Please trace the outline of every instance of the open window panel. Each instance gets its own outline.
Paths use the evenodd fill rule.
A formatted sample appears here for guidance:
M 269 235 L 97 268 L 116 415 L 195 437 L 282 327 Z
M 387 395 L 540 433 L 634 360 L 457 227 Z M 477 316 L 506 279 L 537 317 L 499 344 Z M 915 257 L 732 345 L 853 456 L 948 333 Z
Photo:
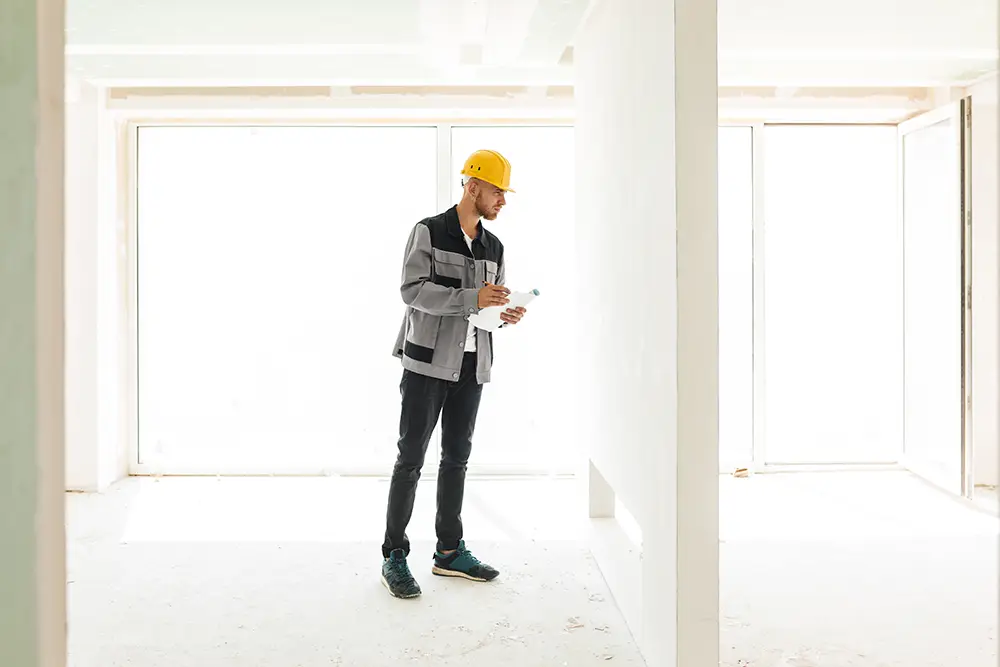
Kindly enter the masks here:
M 915 474 L 954 494 L 971 494 L 970 380 L 971 356 L 970 331 L 971 237 L 970 192 L 968 176 L 970 108 L 966 99 L 909 120 L 898 127 L 899 187 L 903 234 L 904 330 L 904 465 Z

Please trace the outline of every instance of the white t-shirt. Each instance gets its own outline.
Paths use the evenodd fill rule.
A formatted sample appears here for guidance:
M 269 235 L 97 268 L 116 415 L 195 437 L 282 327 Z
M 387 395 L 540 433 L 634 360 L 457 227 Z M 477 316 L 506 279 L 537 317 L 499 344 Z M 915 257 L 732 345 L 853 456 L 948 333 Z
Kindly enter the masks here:
M 466 342 L 464 348 L 466 352 L 474 352 L 477 350 L 476 343 L 477 328 L 470 322 L 468 325 Z M 463 235 L 471 253 L 473 239 L 463 232 Z

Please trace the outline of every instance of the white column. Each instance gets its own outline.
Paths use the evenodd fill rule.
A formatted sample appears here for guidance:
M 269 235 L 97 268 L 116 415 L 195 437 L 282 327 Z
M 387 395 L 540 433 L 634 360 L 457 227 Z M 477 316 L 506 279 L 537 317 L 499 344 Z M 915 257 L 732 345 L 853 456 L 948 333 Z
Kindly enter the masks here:
M 585 438 L 594 472 L 592 511 L 616 497 L 640 525 L 642 542 L 635 546 L 611 518 L 595 518 L 594 552 L 650 667 L 718 665 L 718 423 L 717 104 L 716 5 L 712 0 L 598 0 L 576 42 L 578 265 L 588 298 L 580 334 L 580 434 Z
M 968 90 L 972 98 L 972 332 L 972 428 L 973 480 L 976 485 L 997 485 L 1000 481 L 1000 408 L 1000 335 L 1000 197 L 998 193 L 1000 142 L 998 127 L 998 78 L 994 76 Z
M 33 667 L 63 667 L 66 657 L 63 419 L 63 75 L 64 47 L 63 4 L 54 0 L 6 0 L 0 21 L 0 147 L 0 315 L 0 485 L 6 501 L 0 503 L 0 530 L 3 534 L 3 552 L 0 578 L 0 664 Z
M 106 110 L 105 89 L 83 82 L 69 81 L 66 90 L 66 354 L 66 489 L 77 491 L 102 491 L 128 473 L 127 448 L 122 422 L 123 383 L 122 378 L 125 293 L 123 277 L 125 271 L 124 236 L 119 220 L 115 125 Z
M 77 491 L 98 491 L 101 485 L 99 479 L 98 374 L 98 264 L 97 241 L 98 211 L 98 121 L 100 100 L 97 87 L 77 81 L 66 81 L 65 216 L 66 255 L 65 259 L 66 289 L 66 489 Z

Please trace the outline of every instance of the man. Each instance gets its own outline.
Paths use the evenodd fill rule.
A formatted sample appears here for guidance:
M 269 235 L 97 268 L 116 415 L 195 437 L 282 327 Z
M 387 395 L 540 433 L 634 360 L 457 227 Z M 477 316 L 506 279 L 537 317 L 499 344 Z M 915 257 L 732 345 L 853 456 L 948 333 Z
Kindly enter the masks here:
M 398 453 L 389 490 L 386 531 L 383 546 L 382 582 L 394 597 L 413 598 L 422 592 L 407 566 L 410 544 L 405 531 L 411 517 L 417 485 L 429 440 L 440 415 L 442 427 L 436 522 L 437 545 L 432 568 L 435 575 L 460 577 L 476 581 L 492 581 L 499 572 L 474 557 L 464 544 L 461 515 L 466 471 L 483 384 L 489 381 L 493 359 L 492 334 L 472 326 L 468 317 L 486 307 L 507 305 L 509 290 L 505 288 L 504 248 L 500 241 L 483 227 L 481 220 L 495 220 L 504 206 L 510 182 L 510 163 L 496 151 L 482 150 L 472 154 L 462 167 L 463 193 L 460 203 L 441 214 L 421 221 L 412 230 L 405 249 L 401 289 L 402 298 L 407 307 L 394 352 L 404 367 L 400 388 L 402 400 Z M 518 323 L 526 311 L 523 307 L 503 312 L 504 326 Z

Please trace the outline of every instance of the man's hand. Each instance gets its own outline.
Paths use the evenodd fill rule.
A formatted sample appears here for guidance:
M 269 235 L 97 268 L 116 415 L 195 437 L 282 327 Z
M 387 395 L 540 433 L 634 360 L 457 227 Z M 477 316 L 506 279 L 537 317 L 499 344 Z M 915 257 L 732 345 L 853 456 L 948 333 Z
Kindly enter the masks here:
M 510 290 L 505 287 L 487 283 L 478 293 L 478 307 L 481 309 L 493 306 L 502 306 L 510 302 L 506 297 L 510 294 Z
M 501 319 L 507 324 L 513 325 L 518 323 L 526 312 L 525 307 L 518 307 L 514 309 L 507 308 L 504 312 L 501 313 Z

